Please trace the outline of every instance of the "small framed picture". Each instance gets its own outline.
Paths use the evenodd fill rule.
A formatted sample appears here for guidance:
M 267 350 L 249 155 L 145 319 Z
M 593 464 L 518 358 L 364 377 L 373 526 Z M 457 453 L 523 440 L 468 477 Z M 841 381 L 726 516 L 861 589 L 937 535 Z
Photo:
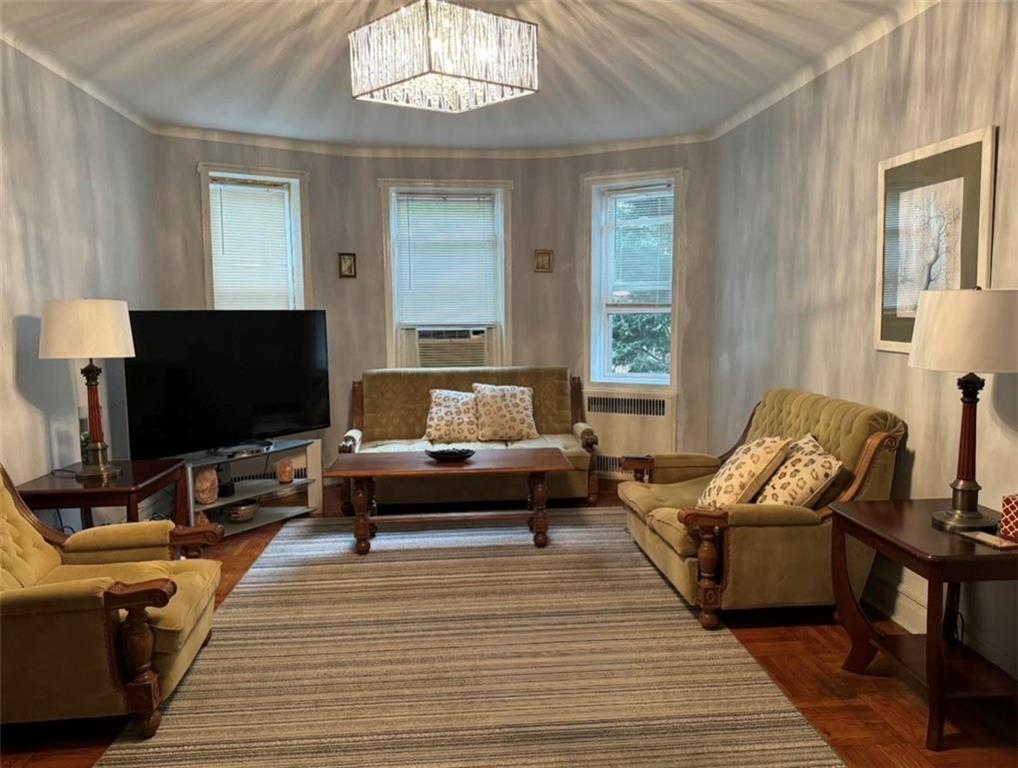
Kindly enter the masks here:
M 541 273 L 549 273 L 553 272 L 553 261 L 554 251 L 549 249 L 539 249 L 534 251 L 534 271 Z
M 354 278 L 357 276 L 356 261 L 356 253 L 339 253 L 339 278 Z

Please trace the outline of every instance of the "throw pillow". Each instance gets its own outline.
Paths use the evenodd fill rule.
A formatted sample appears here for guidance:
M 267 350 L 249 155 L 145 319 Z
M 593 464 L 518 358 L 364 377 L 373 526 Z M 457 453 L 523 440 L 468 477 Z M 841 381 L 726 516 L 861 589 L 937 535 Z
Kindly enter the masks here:
M 842 467 L 842 462 L 825 450 L 812 435 L 808 435 L 791 444 L 787 455 L 783 462 L 766 483 L 755 501 L 759 503 L 787 504 L 808 507 L 812 507 L 838 475 Z
M 449 390 L 431 389 L 431 402 L 428 414 L 425 439 L 438 443 L 453 442 L 470 442 L 478 440 L 478 427 L 476 401 L 474 393 Z
M 785 438 L 765 437 L 745 444 L 736 449 L 714 476 L 699 498 L 697 506 L 707 508 L 718 508 L 733 504 L 747 502 L 753 498 L 785 458 L 791 440 Z
M 494 441 L 499 440 L 514 441 L 539 437 L 533 414 L 533 391 L 531 387 L 489 385 L 474 383 L 473 390 L 476 398 L 478 418 L 478 439 L 482 441 Z

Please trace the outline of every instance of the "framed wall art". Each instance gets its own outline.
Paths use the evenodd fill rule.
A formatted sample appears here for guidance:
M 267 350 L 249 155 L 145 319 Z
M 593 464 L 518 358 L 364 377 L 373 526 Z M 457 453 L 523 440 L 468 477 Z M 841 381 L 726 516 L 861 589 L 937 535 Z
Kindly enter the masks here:
M 553 261 L 554 251 L 549 249 L 539 249 L 534 251 L 534 271 L 540 273 L 549 273 L 553 272 Z
M 989 287 L 991 247 L 996 129 L 992 127 L 975 131 L 885 160 L 878 165 L 878 205 L 879 215 L 877 249 L 874 340 L 877 350 L 905 353 L 909 352 L 920 291 Z
M 339 253 L 339 278 L 356 278 L 357 274 L 356 263 L 356 253 Z

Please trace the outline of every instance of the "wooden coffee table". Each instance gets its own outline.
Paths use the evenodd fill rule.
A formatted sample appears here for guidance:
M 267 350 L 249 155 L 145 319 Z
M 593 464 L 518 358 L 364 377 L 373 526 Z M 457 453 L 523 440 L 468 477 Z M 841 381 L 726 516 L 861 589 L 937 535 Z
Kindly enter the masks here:
M 526 474 L 528 478 L 528 512 L 507 512 L 483 517 L 508 519 L 526 517 L 533 534 L 534 546 L 541 548 L 548 544 L 548 522 L 545 477 L 547 473 L 572 471 L 573 467 L 560 450 L 553 448 L 532 449 L 480 450 L 464 462 L 447 463 L 435 461 L 422 452 L 364 453 L 340 454 L 336 461 L 323 473 L 323 477 L 350 479 L 353 485 L 354 531 L 357 553 L 364 555 L 370 551 L 370 540 L 377 531 L 377 507 L 374 499 L 375 479 L 382 477 L 417 477 Z M 438 515 L 386 515 L 385 524 L 435 520 Z M 466 519 L 466 515 L 456 515 L 456 519 Z

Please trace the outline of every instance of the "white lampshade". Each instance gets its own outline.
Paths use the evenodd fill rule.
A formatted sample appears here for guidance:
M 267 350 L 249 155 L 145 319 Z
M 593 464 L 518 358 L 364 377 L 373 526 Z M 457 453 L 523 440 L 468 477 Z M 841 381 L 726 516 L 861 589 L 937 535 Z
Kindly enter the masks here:
M 127 305 L 126 301 L 93 299 L 50 300 L 43 306 L 39 357 L 45 359 L 125 358 L 135 356 L 135 352 Z
M 909 359 L 909 367 L 964 373 L 1018 373 L 1018 290 L 970 290 L 925 291 L 920 294 Z

